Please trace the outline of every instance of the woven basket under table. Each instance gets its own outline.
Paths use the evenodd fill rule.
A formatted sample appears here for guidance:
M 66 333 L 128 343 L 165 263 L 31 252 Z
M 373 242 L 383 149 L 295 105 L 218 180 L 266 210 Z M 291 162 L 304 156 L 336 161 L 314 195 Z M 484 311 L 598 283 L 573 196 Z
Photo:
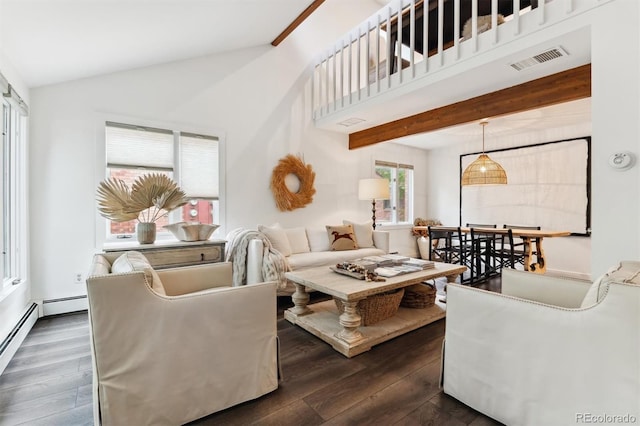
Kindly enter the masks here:
M 389 292 L 373 295 L 366 298 L 358 302 L 357 309 L 358 313 L 361 317 L 361 324 L 364 326 L 371 325 L 395 315 L 405 292 L 403 287 Z M 344 307 L 341 300 L 333 298 L 340 314 L 344 313 Z
M 402 307 L 422 309 L 434 305 L 435 302 L 436 292 L 435 286 L 425 283 L 419 283 L 405 288 L 405 292 L 400 304 Z

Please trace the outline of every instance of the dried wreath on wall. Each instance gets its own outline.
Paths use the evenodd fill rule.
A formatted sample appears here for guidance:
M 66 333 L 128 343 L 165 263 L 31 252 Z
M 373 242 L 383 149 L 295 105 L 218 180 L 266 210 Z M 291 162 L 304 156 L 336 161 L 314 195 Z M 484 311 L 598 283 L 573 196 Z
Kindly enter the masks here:
M 273 170 L 270 184 L 277 206 L 280 211 L 290 211 L 295 209 L 304 207 L 311 202 L 316 191 L 313 187 L 315 176 L 311 165 L 306 165 L 302 159 L 290 154 L 279 160 L 278 164 Z M 284 179 L 289 175 L 294 175 L 299 180 L 300 184 L 299 190 L 295 193 L 289 190 Z

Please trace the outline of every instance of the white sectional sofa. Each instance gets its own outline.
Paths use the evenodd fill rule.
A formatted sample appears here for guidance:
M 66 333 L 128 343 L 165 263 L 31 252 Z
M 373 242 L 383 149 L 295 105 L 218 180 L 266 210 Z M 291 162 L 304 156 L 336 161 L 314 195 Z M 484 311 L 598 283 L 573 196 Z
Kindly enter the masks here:
M 264 234 L 275 249 L 285 257 L 287 269 L 291 271 L 314 267 L 335 265 L 340 262 L 354 260 L 362 257 L 385 254 L 389 252 L 389 231 L 374 231 L 370 222 L 360 224 L 344 220 L 343 225 L 337 226 L 284 228 L 277 224 L 272 226 L 258 226 L 258 230 Z M 247 284 L 262 281 L 264 242 L 259 239 L 254 239 L 249 244 L 247 252 Z M 332 236 L 331 232 L 337 232 L 340 237 L 344 237 L 343 228 L 351 225 L 355 241 L 354 248 L 342 246 L 331 242 L 337 235 Z M 287 283 L 286 288 L 278 290 L 278 296 L 291 295 L 295 289 L 292 283 Z

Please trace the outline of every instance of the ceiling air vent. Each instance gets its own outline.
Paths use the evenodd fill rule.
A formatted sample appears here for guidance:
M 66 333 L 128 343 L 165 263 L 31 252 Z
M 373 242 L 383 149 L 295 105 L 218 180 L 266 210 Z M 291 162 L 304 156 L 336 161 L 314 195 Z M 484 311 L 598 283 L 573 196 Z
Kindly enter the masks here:
M 563 48 L 558 46 L 558 47 L 551 48 L 545 51 L 535 55 L 529 58 L 510 64 L 510 66 L 518 71 L 531 67 L 535 65 L 568 55 L 568 54 Z
M 347 127 L 349 127 L 362 122 L 366 121 L 366 120 L 359 118 L 357 118 L 353 117 L 355 118 L 350 118 L 336 124 L 341 125 Z

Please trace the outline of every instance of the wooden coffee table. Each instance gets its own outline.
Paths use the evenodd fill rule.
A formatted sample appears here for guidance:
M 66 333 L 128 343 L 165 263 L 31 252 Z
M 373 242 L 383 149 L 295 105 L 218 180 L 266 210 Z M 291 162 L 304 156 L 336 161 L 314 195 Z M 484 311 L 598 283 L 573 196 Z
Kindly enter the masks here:
M 284 317 L 290 322 L 299 326 L 328 343 L 337 351 L 349 358 L 369 350 L 376 345 L 445 317 L 445 305 L 438 301 L 432 306 L 422 309 L 400 308 L 395 316 L 368 326 L 361 326 L 361 319 L 356 310 L 357 303 L 366 297 L 437 278 L 446 277 L 448 282 L 455 282 L 456 278 L 466 270 L 465 266 L 435 262 L 435 268 L 388 278 L 383 282 L 368 282 L 341 275 L 324 266 L 286 273 L 286 277 L 295 284 L 296 290 L 292 296 L 294 306 L 284 312 Z M 333 300 L 323 302 L 307 306 L 309 295 L 306 291 L 307 287 L 342 300 L 345 312 L 340 315 Z

